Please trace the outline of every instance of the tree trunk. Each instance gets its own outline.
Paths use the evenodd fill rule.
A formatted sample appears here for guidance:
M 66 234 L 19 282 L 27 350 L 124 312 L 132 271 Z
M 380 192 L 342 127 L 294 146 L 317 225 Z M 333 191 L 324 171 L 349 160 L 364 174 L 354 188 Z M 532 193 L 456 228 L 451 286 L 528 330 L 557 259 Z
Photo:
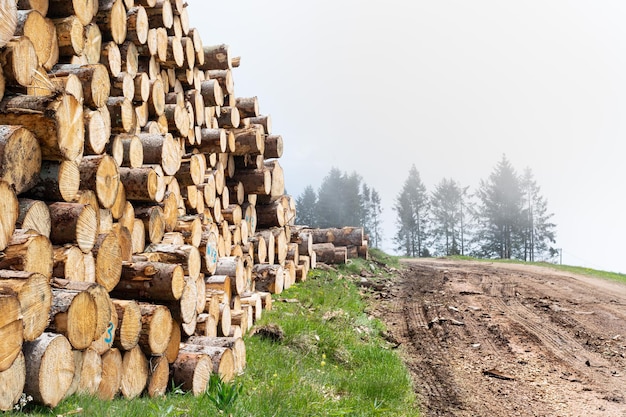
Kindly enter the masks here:
M 35 401 L 54 408 L 64 397 L 74 378 L 74 362 L 71 345 L 63 335 L 52 333 L 44 333 L 33 341 L 24 343 L 23 349 L 26 362 L 26 376 L 24 392 L 32 396 Z
M 4 78 L 6 85 L 20 90 L 33 84 L 34 75 L 38 67 L 38 60 L 34 46 L 30 39 L 25 36 L 14 37 L 12 32 L 7 42 L 0 38 L 0 42 L 3 42 L 5 45 L 0 53 L 0 61 Z M 0 29 L 0 37 L 2 31 Z
M 66 279 L 66 280 L 84 282 L 85 280 L 85 274 L 84 253 L 76 246 L 69 245 L 67 246 L 53 248 L 53 276 Z
M 102 208 L 111 208 L 115 202 L 120 182 L 120 173 L 117 165 L 115 161 L 111 156 L 105 155 L 96 155 L 92 156 L 87 156 L 83 158 L 79 166 L 81 182 L 81 188 L 95 190 L 99 202 Z
M 139 220 L 143 222 L 143 227 L 147 236 L 149 241 L 154 244 L 158 244 L 162 239 L 165 233 L 165 222 L 163 210 L 158 206 L 137 206 L 135 209 L 135 215 Z
M 239 257 L 233 256 L 223 257 L 218 259 L 216 268 L 215 275 L 226 275 L 230 277 L 231 289 L 232 293 L 237 294 L 241 294 L 246 290 L 245 273 L 243 264 L 243 260 Z
M 111 291 L 118 283 L 121 275 L 122 265 L 122 256 L 120 244 L 116 234 L 111 232 L 99 235 L 93 249 L 96 262 L 96 282 L 103 286 L 107 291 Z
M 111 93 L 111 83 L 107 69 L 103 64 L 99 64 L 81 65 L 57 65 L 52 69 L 51 74 L 55 77 L 66 77 L 71 74 L 77 76 L 82 85 L 83 97 L 84 101 L 83 104 L 93 109 L 101 108 L 107 105 L 107 101 Z

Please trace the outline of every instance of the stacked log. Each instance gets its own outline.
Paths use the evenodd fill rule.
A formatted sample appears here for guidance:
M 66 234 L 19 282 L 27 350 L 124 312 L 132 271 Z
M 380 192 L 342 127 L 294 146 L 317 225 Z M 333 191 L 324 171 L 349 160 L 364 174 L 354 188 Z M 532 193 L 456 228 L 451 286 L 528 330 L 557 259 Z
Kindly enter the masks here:
M 283 152 L 283 138 L 273 132 L 270 115 L 260 114 L 258 97 L 236 97 L 232 69 L 240 64 L 226 45 L 204 45 L 196 30 L 188 27 L 186 3 L 167 0 L 134 2 L 118 0 L 0 2 L 0 60 L 4 81 L 0 83 L 0 300 L 3 346 L 0 352 L 0 377 L 7 390 L 0 397 L 0 410 L 11 409 L 23 391 L 51 408 L 76 391 L 104 398 L 163 395 L 172 378 L 195 393 L 204 393 L 209 374 L 217 372 L 226 380 L 243 371 L 246 357 L 241 337 L 271 304 L 271 295 L 306 277 L 306 271 L 316 264 L 312 239 L 294 233 L 295 200 L 285 194 L 283 171 L 278 161 Z M 42 384 L 52 378 L 59 383 Z

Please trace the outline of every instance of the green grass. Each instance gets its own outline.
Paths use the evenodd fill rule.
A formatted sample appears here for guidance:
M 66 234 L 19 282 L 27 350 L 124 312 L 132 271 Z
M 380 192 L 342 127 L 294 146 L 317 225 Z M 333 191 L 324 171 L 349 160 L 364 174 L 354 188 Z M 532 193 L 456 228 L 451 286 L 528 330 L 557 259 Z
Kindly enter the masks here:
M 71 396 L 53 410 L 29 404 L 20 415 L 67 416 L 82 408 L 82 416 L 188 416 L 229 415 L 218 410 L 222 403 L 232 416 L 416 416 L 417 408 L 408 372 L 398 355 L 380 335 L 384 329 L 382 323 L 366 314 L 367 305 L 355 283 L 363 269 L 375 277 L 387 275 L 393 271 L 384 265 L 387 261 L 398 264 L 398 258 L 386 256 L 382 261 L 376 252 L 372 261 L 357 260 L 335 271 L 312 270 L 306 282 L 300 283 L 275 297 L 273 310 L 265 312 L 257 326 L 276 325 L 282 330 L 283 338 L 277 341 L 258 336 L 246 336 L 247 370 L 230 386 L 214 388 L 205 395 L 197 397 L 174 390 L 162 399 L 141 398 L 133 400 L 100 401 L 89 396 Z

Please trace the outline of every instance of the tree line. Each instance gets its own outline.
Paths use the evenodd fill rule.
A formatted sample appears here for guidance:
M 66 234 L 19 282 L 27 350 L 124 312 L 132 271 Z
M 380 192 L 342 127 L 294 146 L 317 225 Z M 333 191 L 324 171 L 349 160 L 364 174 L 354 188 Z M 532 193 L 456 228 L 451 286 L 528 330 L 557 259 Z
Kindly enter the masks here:
M 553 214 L 548 211 L 547 201 L 543 196 L 530 167 L 526 169 L 519 175 L 504 154 L 488 177 L 480 181 L 477 189 L 472 192 L 469 188 L 452 179 L 444 178 L 430 192 L 425 186 L 415 165 L 411 167 L 401 190 L 394 200 L 393 210 L 396 215 L 396 229 L 393 238 L 396 247 L 403 255 L 415 257 L 428 256 L 467 255 L 483 258 L 521 259 L 527 261 L 545 260 L 555 257 L 558 252 L 554 247 L 557 226 L 552 221 Z M 382 240 L 381 217 L 383 210 L 378 192 L 367 185 L 357 173 L 347 174 L 333 167 L 317 192 L 309 185 L 297 199 L 297 223 L 317 227 L 363 226 L 370 237 L 370 244 L 378 248 Z

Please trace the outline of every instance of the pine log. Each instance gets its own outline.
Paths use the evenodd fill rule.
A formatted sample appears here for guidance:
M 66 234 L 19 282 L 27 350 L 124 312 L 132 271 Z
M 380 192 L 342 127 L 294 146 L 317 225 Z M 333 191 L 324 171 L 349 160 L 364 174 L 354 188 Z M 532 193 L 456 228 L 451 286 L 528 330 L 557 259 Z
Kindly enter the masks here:
M 217 337 L 217 320 L 213 316 L 208 313 L 200 313 L 197 318 L 196 335 L 199 335 L 209 337 Z
M 181 233 L 185 243 L 199 248 L 202 241 L 202 235 L 203 231 L 202 222 L 198 216 L 187 216 L 183 217 L 179 217 L 174 228 L 175 231 Z
M 52 21 L 56 29 L 57 43 L 59 51 L 59 55 L 64 56 L 80 55 L 82 52 L 85 45 L 84 38 L 84 26 L 76 15 L 71 15 L 67 17 L 55 19 Z
M 25 36 L 30 39 L 34 46 L 38 61 L 38 65 L 43 67 L 48 70 L 58 61 L 59 52 L 55 25 L 51 20 L 46 18 L 39 12 L 35 10 L 23 10 L 18 12 L 18 19 L 15 36 Z
M 89 24 L 93 18 L 95 9 L 94 7 L 93 0 L 74 0 L 70 1 L 62 0 L 49 0 L 49 6 L 47 15 L 50 17 L 66 17 L 72 15 L 76 15 L 80 20 L 83 25 Z
M 204 46 L 203 49 L 204 60 L 203 64 L 198 66 L 202 70 L 214 70 L 219 69 L 224 70 L 232 68 L 231 59 L 228 45 L 221 44 L 223 45 L 209 46 Z
M 284 289 L 290 288 L 296 281 L 296 266 L 293 260 L 286 259 L 283 268 L 285 276 L 284 279 Z
M 3 388 L 0 392 L 0 411 L 8 411 L 12 410 L 14 405 L 17 404 L 23 392 L 25 383 L 26 373 L 26 367 L 24 355 L 19 348 L 17 356 L 9 368 L 1 372 L 0 373 L 0 384 Z
M 219 337 L 192 336 L 185 342 L 185 346 L 189 345 L 217 347 L 225 347 L 231 349 L 233 354 L 234 359 L 235 373 L 240 375 L 245 370 L 246 364 L 246 351 L 245 344 L 242 338 Z
M 90 206 L 77 203 L 57 202 L 48 205 L 52 225 L 50 235 L 51 242 L 57 245 L 62 245 L 66 243 L 77 243 L 79 248 L 84 252 L 90 252 L 95 243 L 98 231 L 98 223 L 96 211 Z
M 107 401 L 113 400 L 120 390 L 123 372 L 123 362 L 122 355 L 117 348 L 112 348 L 102 355 L 102 377 L 96 394 L 99 399 Z
M 258 292 L 252 292 L 248 293 L 244 293 L 240 298 L 241 304 L 245 306 L 246 305 L 253 307 L 253 321 L 261 320 L 262 315 L 263 305 L 261 297 Z
M 285 213 L 286 211 L 280 200 L 279 200 L 269 204 L 258 204 L 255 208 L 257 216 L 257 225 L 262 228 L 283 227 L 286 223 Z
M 209 79 L 201 82 L 200 93 L 204 99 L 205 105 L 210 106 L 224 106 L 224 97 L 223 92 L 218 81 L 213 79 Z
M 144 7 L 140 5 L 135 5 L 137 6 L 128 9 L 127 14 L 127 32 L 126 39 L 131 41 L 138 45 L 142 45 L 147 42 L 149 26 L 148 16 Z
M 269 194 L 272 186 L 272 179 L 270 170 L 266 169 L 256 169 L 252 170 L 237 170 L 234 179 L 242 183 L 246 194 Z
M 32 396 L 35 401 L 54 408 L 64 397 L 73 380 L 75 370 L 71 345 L 63 335 L 51 333 L 44 333 L 33 341 L 24 343 L 23 349 L 26 362 L 26 376 L 24 392 Z M 54 383 L 50 383 L 51 375 L 54 379 Z
M 164 114 L 165 110 L 165 92 L 166 88 L 161 77 L 151 79 L 150 84 L 150 96 L 148 100 L 147 99 L 149 114 L 152 116 L 160 116 Z
M 119 44 L 122 44 L 126 38 L 127 32 L 127 22 L 126 9 L 122 0 L 99 0 L 99 8 L 94 20 L 98 25 L 102 33 L 103 39 L 108 40 L 112 40 Z
M 182 295 L 185 282 L 183 268 L 177 264 L 154 262 L 123 262 L 121 279 L 111 293 L 115 297 L 129 299 L 141 299 L 171 301 L 179 300 Z
M 120 244 L 117 235 L 111 232 L 104 234 L 99 234 L 93 249 L 96 263 L 96 282 L 103 286 L 107 291 L 111 291 L 118 283 L 121 275 L 122 265 L 122 256 Z
M 4 291 L 0 293 L 0 374 L 10 368 L 13 363 L 21 351 L 23 340 L 23 325 L 21 317 L 20 303 L 16 294 L 8 291 Z
M 31 131 L 39 141 L 43 160 L 76 160 L 81 157 L 83 151 L 84 135 L 83 106 L 71 95 L 51 96 L 23 96 L 5 97 L 0 103 L 0 124 L 17 125 L 22 125 Z
M 3 253 L 0 253 L 0 269 L 8 269 L 40 273 L 47 277 L 51 277 L 53 264 L 53 250 L 49 239 L 31 230 L 19 229 L 16 228 Z
M 85 274 L 84 253 L 76 246 L 68 245 L 66 246 L 54 248 L 53 261 L 53 276 L 63 278 L 72 281 L 85 281 Z
M 201 267 L 201 262 L 199 250 L 195 246 L 187 245 L 174 245 L 152 244 L 147 247 L 143 255 L 147 257 L 150 260 L 159 262 L 174 263 L 180 264 L 183 268 L 185 275 L 189 276 L 195 280 L 200 273 Z
M 143 150 L 142 144 L 140 140 L 137 135 L 131 134 L 120 134 L 123 151 L 123 156 L 121 166 L 126 167 L 133 168 L 137 168 L 141 167 L 144 163 L 144 159 Z
M 235 137 L 235 148 L 231 155 L 263 155 L 265 147 L 265 142 L 263 133 L 263 129 L 259 124 L 248 128 L 238 129 L 231 130 Z
M 297 267 L 296 272 L 296 282 L 301 282 L 306 281 L 310 267 L 310 260 L 309 256 L 300 256 L 300 263 Z
M 121 71 L 122 60 L 118 45 L 114 41 L 110 41 L 105 44 L 101 51 L 100 60 L 99 62 L 107 67 L 109 73 L 112 77 L 116 77 Z
M 314 244 L 321 243 L 332 243 L 338 246 L 360 246 L 363 244 L 364 236 L 363 227 L 346 227 L 342 228 L 311 229 L 304 229 L 311 234 Z
M 258 264 L 253 267 L 253 278 L 256 290 L 261 291 L 266 291 L 275 294 L 279 294 L 282 292 L 284 285 L 284 274 L 283 267 L 277 264 L 277 265 Z
M 131 232 L 126 227 L 119 224 L 120 223 L 112 224 L 111 231 L 113 233 L 117 236 L 121 251 L 121 260 L 130 262 L 132 258 L 133 254 L 132 247 L 132 239 Z
M 163 211 L 160 206 L 137 206 L 135 210 L 135 216 L 143 222 L 143 227 L 145 231 L 145 234 L 150 242 L 154 244 L 161 242 L 165 232 L 165 221 Z
M 121 71 L 116 77 L 112 77 L 111 82 L 111 89 L 110 94 L 111 96 L 122 97 L 126 98 L 130 100 L 134 100 L 135 94 L 135 88 L 134 77 L 129 73 L 125 71 Z
M 90 348 L 95 350 L 99 355 L 103 355 L 107 351 L 112 348 L 115 339 L 115 335 L 119 322 L 119 318 L 115 307 L 109 296 L 109 303 L 110 319 L 107 327 L 100 337 L 91 344 Z
M 75 369 L 75 373 L 79 374 L 79 382 L 77 390 L 77 393 L 81 394 L 94 395 L 97 391 L 102 379 L 102 360 L 99 353 L 93 349 L 89 348 L 82 352 L 83 356 L 82 365 L 79 369 Z
M 150 164 L 161 164 L 166 175 L 174 175 L 178 170 L 181 164 L 180 146 L 170 133 L 164 135 L 156 134 L 143 133 L 138 135 L 143 148 L 143 157 L 145 163 Z
M 119 169 L 120 175 L 120 179 L 125 189 L 127 199 L 133 201 L 154 202 L 158 202 L 163 199 L 165 192 L 165 186 L 163 178 L 159 174 L 152 166 L 144 166 L 140 168 L 128 168 L 122 167 Z
M 0 126 L 0 179 L 10 184 L 15 190 L 16 194 L 20 194 L 35 186 L 39 178 L 39 172 L 41 168 L 41 152 L 39 144 L 37 140 L 30 131 L 20 126 Z
M 88 189 L 95 190 L 101 207 L 106 208 L 112 207 L 115 202 L 120 182 L 120 174 L 118 166 L 113 158 L 107 155 L 95 155 L 83 157 L 79 167 L 81 180 L 81 187 Z
M 215 275 L 226 275 L 230 277 L 231 287 L 231 291 L 235 294 L 240 294 L 244 292 L 246 288 L 245 275 L 243 264 L 243 260 L 239 257 L 233 256 L 223 257 L 218 259 L 215 272 Z
M 174 324 L 170 311 L 166 306 L 149 304 L 143 303 L 139 303 L 142 317 L 142 326 L 138 344 L 147 355 L 158 355 L 162 354 L 166 351 L 171 333 L 171 328 Z
M 142 314 L 138 303 L 133 300 L 122 300 L 112 299 L 112 303 L 118 317 L 118 324 L 116 328 L 114 339 L 114 346 L 122 350 L 127 351 L 132 349 L 138 344 L 142 326 Z
M 164 396 L 169 383 L 169 363 L 166 356 L 154 356 L 150 358 L 149 375 L 146 388 L 148 396 L 152 398 Z
M 276 240 L 273 234 L 270 230 L 264 230 L 257 232 L 256 237 L 260 237 L 260 238 L 264 239 L 267 252 L 267 263 L 271 265 L 275 263 L 276 257 Z
M 24 194 L 34 198 L 53 201 L 73 201 L 79 196 L 80 176 L 80 172 L 77 164 L 72 161 L 64 161 L 60 162 L 50 161 L 42 161 L 42 167 L 39 176 L 39 180 L 36 186 Z M 5 198 L 0 200 L 8 201 Z
M 111 132 L 116 134 L 119 133 L 133 133 L 137 127 L 137 117 L 131 100 L 123 96 L 121 97 L 108 97 L 106 105 L 110 113 L 111 125 Z
M 122 374 L 121 383 L 121 392 L 124 397 L 128 399 L 132 399 L 138 397 L 146 387 L 149 375 L 149 370 L 148 361 L 146 357 L 138 345 L 123 354 Z
M 25 36 L 13 37 L 13 32 L 8 40 L 0 38 L 0 43 L 6 44 L 0 52 L 0 63 L 3 72 L 4 80 L 7 86 L 19 88 L 32 85 L 38 66 L 38 60 L 35 48 L 33 44 L 29 38 Z M 13 123 L 3 123 L 6 124 L 15 124 Z
M 316 255 L 316 261 L 319 262 L 330 264 L 334 263 L 335 255 L 335 245 L 331 243 L 314 243 L 312 246 L 313 251 Z
M 110 96 L 111 84 L 108 72 L 105 66 L 99 63 L 88 65 L 57 65 L 52 70 L 52 74 L 56 77 L 65 77 L 71 74 L 77 76 L 82 83 L 83 89 L 84 105 L 94 108 L 100 108 L 106 106 L 108 97 Z
M 129 74 L 134 79 L 139 71 L 139 52 L 136 45 L 131 41 L 126 41 L 119 46 L 120 52 L 122 59 L 122 70 Z
M 16 228 L 31 230 L 33 230 L 42 235 L 48 237 L 50 236 L 51 225 L 50 214 L 47 204 L 43 201 L 24 198 L 19 198 L 19 214 L 15 224 Z
M 281 135 L 269 135 L 265 137 L 265 149 L 263 155 L 267 159 L 274 158 L 278 158 L 282 157 L 283 151 L 283 140 Z
M 181 347 L 181 352 L 188 353 L 187 352 L 204 354 L 211 357 L 213 373 L 219 374 L 220 378 L 225 382 L 229 382 L 232 381 L 235 375 L 235 361 L 232 349 L 225 347 L 208 346 L 200 345 L 195 345 L 184 343 Z
M 182 336 L 181 331 L 181 327 L 177 321 L 172 327 L 172 329 L 169 341 L 168 346 L 164 354 L 170 364 L 175 362 L 179 352 L 181 339 Z
M 213 363 L 211 357 L 207 354 L 192 352 L 180 352 L 176 360 L 172 365 L 173 375 L 173 383 L 184 390 L 189 391 L 195 396 L 203 395 L 206 391 L 210 377 L 213 372 Z
M 92 22 L 92 23 L 85 25 L 84 34 L 85 32 L 85 45 L 83 49 L 81 57 L 84 57 L 84 62 L 80 62 L 81 65 L 94 64 L 99 63 L 101 58 L 102 34 L 97 24 Z M 95 4 L 97 0 L 93 0 Z
M 217 230 L 209 228 L 205 228 L 202 233 L 200 245 L 198 247 L 202 255 L 201 258 L 201 271 L 206 274 L 211 275 L 215 274 L 218 258 L 218 234 Z
M 108 112 L 108 108 L 104 107 L 94 110 L 87 110 L 84 112 L 85 134 L 85 152 L 88 154 L 102 154 L 111 135 L 110 124 L 110 115 Z
M 254 97 L 244 98 L 240 97 L 236 98 L 236 106 L 239 110 L 241 118 L 259 117 L 259 108 L 258 99 L 255 95 Z
M 25 341 L 31 341 L 36 339 L 44 330 L 48 323 L 48 317 L 52 301 L 52 292 L 47 278 L 43 274 L 20 271 L 0 270 L 0 289 L 3 291 L 10 291 L 16 293 L 19 301 L 22 317 L 23 329 L 23 337 Z

